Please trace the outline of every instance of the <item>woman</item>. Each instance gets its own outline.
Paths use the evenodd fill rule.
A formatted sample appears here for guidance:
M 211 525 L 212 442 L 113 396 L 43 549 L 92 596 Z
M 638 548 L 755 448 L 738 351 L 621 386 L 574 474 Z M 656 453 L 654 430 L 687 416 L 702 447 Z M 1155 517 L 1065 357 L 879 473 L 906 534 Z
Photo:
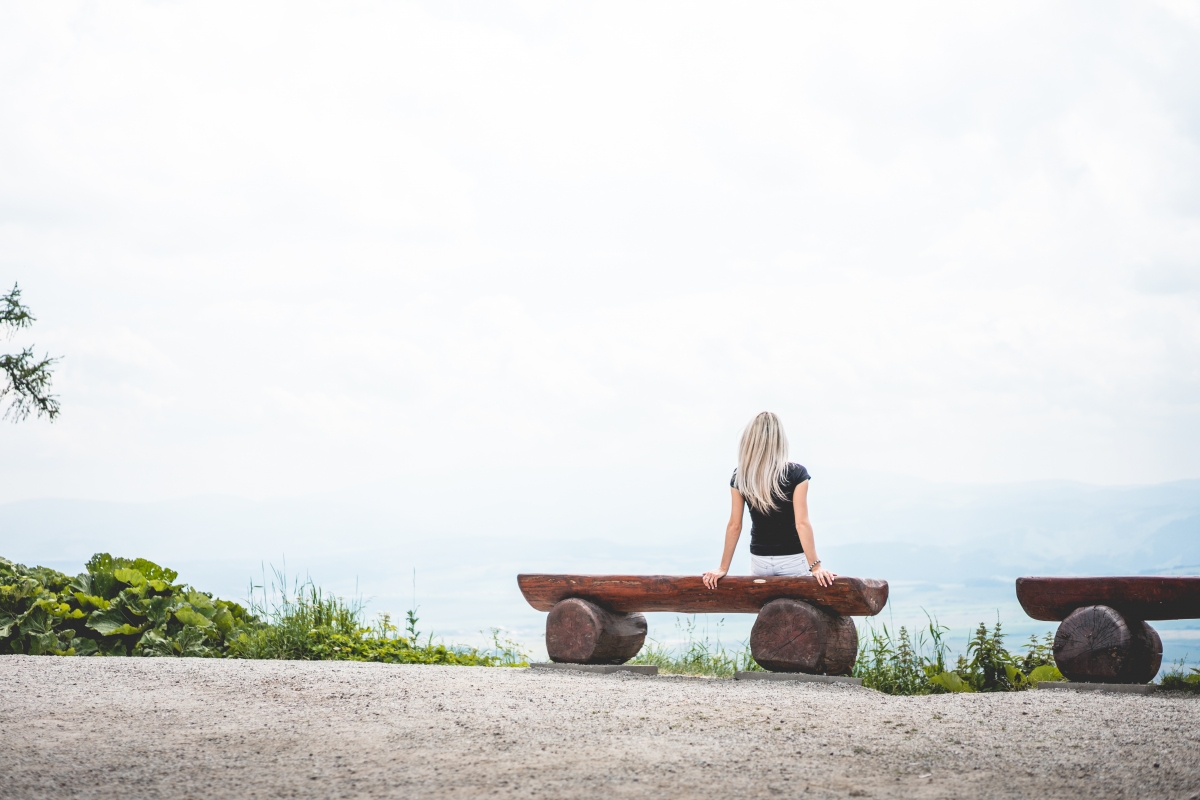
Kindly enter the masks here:
M 720 568 L 704 573 L 702 578 L 706 588 L 715 589 L 719 580 L 727 574 L 741 533 L 744 505 L 749 502 L 751 521 L 751 574 L 766 576 L 815 576 L 821 586 L 831 586 L 836 575 L 821 567 L 815 546 L 813 530 L 808 518 L 807 493 L 810 477 L 805 467 L 788 461 L 788 443 L 780 421 L 774 413 L 762 412 L 744 429 L 739 447 L 738 466 L 731 479 L 732 511 L 726 530 L 725 545 Z

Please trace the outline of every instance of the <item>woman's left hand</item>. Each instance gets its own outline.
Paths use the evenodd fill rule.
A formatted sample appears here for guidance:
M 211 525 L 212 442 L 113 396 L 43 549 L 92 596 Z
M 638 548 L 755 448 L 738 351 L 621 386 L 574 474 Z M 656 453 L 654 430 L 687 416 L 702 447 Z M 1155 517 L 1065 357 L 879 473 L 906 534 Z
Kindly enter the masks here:
M 718 569 L 707 572 L 702 575 L 702 581 L 706 588 L 714 591 L 717 587 L 717 582 L 728 573 L 728 569 L 719 568 Z
M 831 586 L 837 576 L 836 573 L 834 573 L 821 567 L 818 567 L 812 571 L 812 576 L 817 578 L 819 585 L 824 586 Z

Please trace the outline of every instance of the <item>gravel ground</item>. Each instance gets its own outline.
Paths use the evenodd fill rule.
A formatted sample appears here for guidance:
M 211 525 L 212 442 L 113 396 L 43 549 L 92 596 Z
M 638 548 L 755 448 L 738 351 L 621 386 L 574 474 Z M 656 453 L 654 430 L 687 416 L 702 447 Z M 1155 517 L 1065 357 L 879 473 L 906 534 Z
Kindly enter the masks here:
M 1200 798 L 1200 698 L 1162 693 L 1150 697 L 1053 692 L 899 698 L 851 687 L 502 669 L 345 663 L 3 656 L 0 664 L 0 798 L 441 797 L 504 796 L 689 798 L 711 793 L 744 797 L 1137 797 Z

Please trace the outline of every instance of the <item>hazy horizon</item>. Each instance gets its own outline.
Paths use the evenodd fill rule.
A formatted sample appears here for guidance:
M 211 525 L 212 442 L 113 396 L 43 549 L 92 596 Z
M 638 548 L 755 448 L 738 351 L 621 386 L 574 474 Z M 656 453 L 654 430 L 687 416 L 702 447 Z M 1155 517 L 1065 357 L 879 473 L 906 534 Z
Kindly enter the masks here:
M 426 506 L 364 490 L 315 497 L 266 500 L 213 496 L 141 504 L 47 499 L 0 503 L 0 526 L 14 534 L 5 556 L 76 573 L 94 552 L 147 557 L 180 571 L 181 579 L 230 599 L 246 600 L 249 585 L 271 586 L 275 568 L 295 579 L 310 578 L 328 591 L 364 601 L 368 619 L 385 610 L 398 619 L 412 605 L 413 575 L 423 627 L 451 642 L 479 644 L 481 631 L 498 626 L 536 652 L 541 649 L 544 615 L 529 608 L 515 586 L 518 572 L 695 574 L 716 564 L 724 519 L 701 508 L 688 516 L 659 521 L 648 537 L 643 522 L 622 526 L 624 508 L 605 509 L 566 536 L 558 521 L 561 505 L 524 524 L 502 496 L 458 499 L 458 512 L 468 519 L 491 507 L 508 525 L 485 535 L 442 517 L 451 489 L 423 486 L 410 489 L 416 497 L 434 500 Z M 834 471 L 812 487 L 813 516 L 823 559 L 838 573 L 888 579 L 892 590 L 887 609 L 868 624 L 924 628 L 927 613 L 950 627 L 952 643 L 961 649 L 977 622 L 1002 622 L 1014 647 L 1031 634 L 1052 631 L 1055 624 L 1029 620 L 1016 602 L 1013 581 L 1022 574 L 1200 574 L 1200 480 L 1121 488 L 1052 481 L 973 486 L 913 481 L 868 483 L 860 473 Z M 1168 661 L 1200 658 L 1200 621 L 1156 622 Z M 722 640 L 734 645 L 748 637 L 751 615 L 724 615 Z M 679 638 L 672 615 L 651 615 L 651 636 L 668 644 Z M 723 496 L 721 487 L 692 486 L 682 497 Z M 748 574 L 747 543 L 741 543 L 732 572 Z M 702 616 L 699 624 L 714 631 L 723 615 Z

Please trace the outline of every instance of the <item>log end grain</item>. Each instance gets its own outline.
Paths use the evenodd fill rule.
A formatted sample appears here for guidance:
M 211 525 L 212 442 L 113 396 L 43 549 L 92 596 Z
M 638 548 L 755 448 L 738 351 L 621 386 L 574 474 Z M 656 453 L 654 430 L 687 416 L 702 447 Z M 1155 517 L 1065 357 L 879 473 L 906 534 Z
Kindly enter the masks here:
M 765 605 L 755 621 L 750 638 L 751 652 L 756 662 L 765 669 L 774 672 L 793 672 L 813 674 L 846 675 L 852 670 L 857 656 L 857 632 L 850 618 L 827 613 L 805 602 L 791 599 L 777 599 Z
M 1056 664 L 1064 676 L 1074 682 L 1143 683 L 1153 679 L 1161 665 L 1162 647 L 1157 632 L 1143 621 L 1127 618 L 1115 609 L 1104 605 L 1093 605 L 1076 609 L 1062 621 L 1055 635 L 1054 650 Z

